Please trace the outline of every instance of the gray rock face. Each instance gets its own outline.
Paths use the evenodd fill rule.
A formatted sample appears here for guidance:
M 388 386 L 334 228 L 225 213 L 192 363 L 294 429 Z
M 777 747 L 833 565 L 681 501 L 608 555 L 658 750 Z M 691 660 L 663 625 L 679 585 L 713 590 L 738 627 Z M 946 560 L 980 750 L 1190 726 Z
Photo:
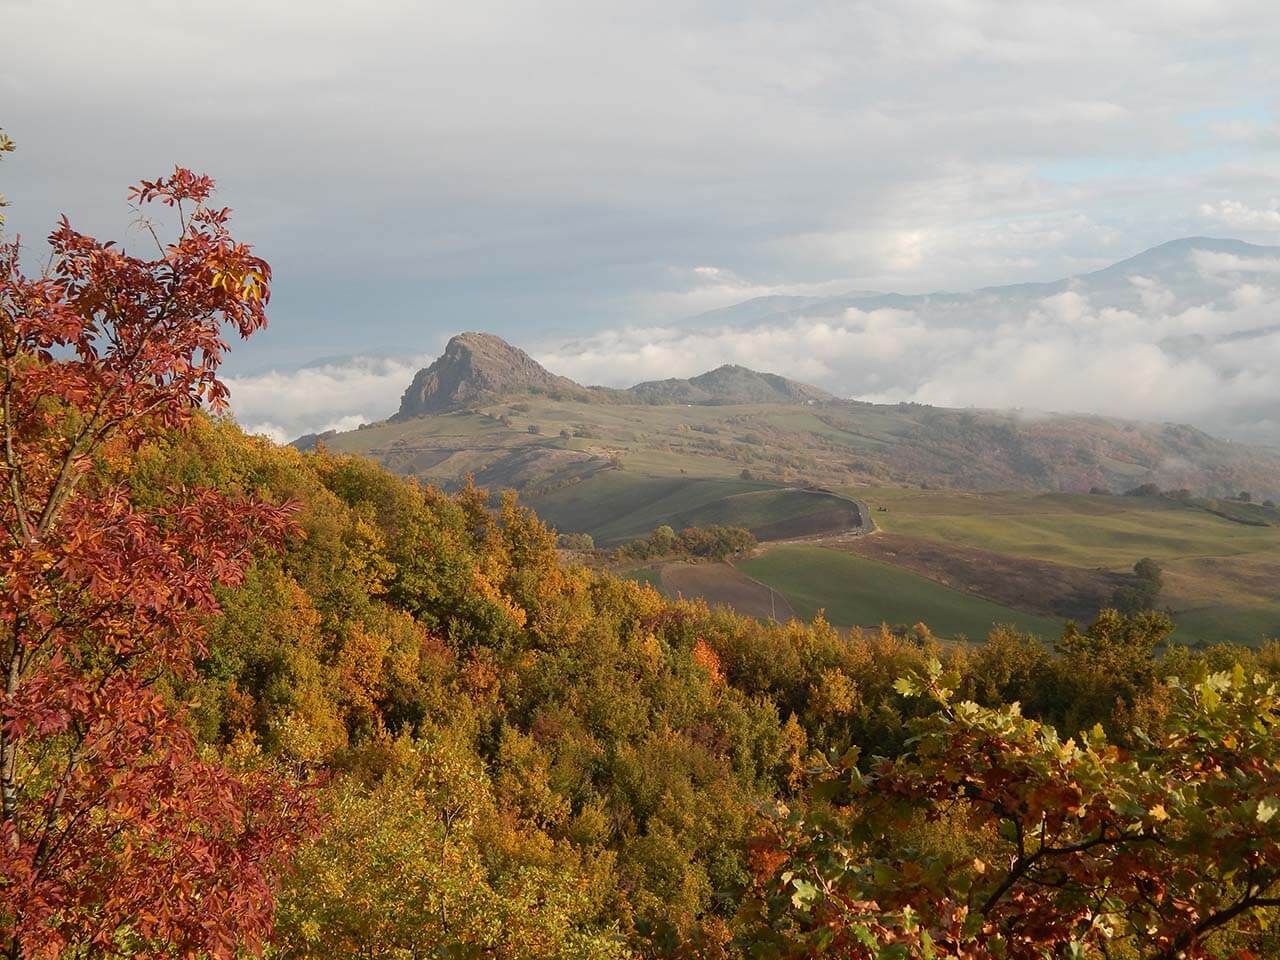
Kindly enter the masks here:
M 550 373 L 523 351 L 491 333 L 469 332 L 452 337 L 442 355 L 428 367 L 418 372 L 402 397 L 400 409 L 393 419 L 399 420 L 451 411 L 504 396 L 533 392 L 553 393 L 596 402 L 663 404 L 801 403 L 834 400 L 832 395 L 816 387 L 735 365 L 726 365 L 687 380 L 676 379 L 647 382 L 623 391 L 584 387 L 567 378 Z
M 580 392 L 584 389 L 569 379 L 551 374 L 527 354 L 494 335 L 476 332 L 467 332 L 453 337 L 440 357 L 428 367 L 418 372 L 403 395 L 396 420 L 457 409 L 493 396 L 524 392 L 537 388 L 547 391 Z

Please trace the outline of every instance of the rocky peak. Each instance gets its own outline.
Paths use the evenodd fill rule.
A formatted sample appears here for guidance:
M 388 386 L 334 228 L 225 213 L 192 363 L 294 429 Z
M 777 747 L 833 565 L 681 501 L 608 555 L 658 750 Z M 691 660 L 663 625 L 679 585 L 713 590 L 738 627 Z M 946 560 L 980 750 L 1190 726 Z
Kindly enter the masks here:
M 499 395 L 524 392 L 534 389 L 580 392 L 582 388 L 571 380 L 551 374 L 522 350 L 491 334 L 476 332 L 467 332 L 455 336 L 449 341 L 443 354 L 428 367 L 418 372 L 403 396 L 396 418 L 401 419 L 452 410 Z

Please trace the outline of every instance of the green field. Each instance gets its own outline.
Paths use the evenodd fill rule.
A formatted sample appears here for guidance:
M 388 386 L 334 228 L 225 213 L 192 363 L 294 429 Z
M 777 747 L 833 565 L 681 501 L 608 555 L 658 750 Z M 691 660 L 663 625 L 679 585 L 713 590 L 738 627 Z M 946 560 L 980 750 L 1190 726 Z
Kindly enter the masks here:
M 768 484 L 738 480 L 724 480 L 682 477 L 651 477 L 628 471 L 605 471 L 588 480 L 527 501 L 541 518 L 561 532 L 589 532 L 599 545 L 612 545 L 647 535 L 658 526 L 668 524 L 678 529 L 689 524 L 681 519 L 704 511 L 724 499 L 745 493 L 768 490 Z
M 1150 555 L 1164 566 L 1165 589 L 1158 603 L 1172 611 L 1177 626 L 1174 638 L 1189 643 L 1233 642 L 1251 644 L 1280 634 L 1280 528 L 1245 525 L 1189 505 L 1159 498 L 1019 493 L 975 493 L 878 488 L 847 491 L 868 501 L 880 529 L 939 543 L 1083 568 L 1127 572 L 1138 558 Z M 743 572 L 777 589 L 807 618 L 823 608 L 832 622 L 842 625 L 927 622 L 940 635 L 984 636 L 992 623 L 1003 621 L 1050 638 L 1060 631 L 1062 623 L 945 585 L 917 572 L 845 552 L 808 545 L 773 547 L 761 556 L 739 563 Z M 604 544 L 644 534 L 659 524 L 724 523 L 755 527 L 769 517 L 798 516 L 807 505 L 798 493 L 736 480 L 641 477 L 618 470 L 551 496 L 551 521 L 559 510 L 588 529 L 604 530 Z M 1042 596 L 1028 594 L 1027 608 L 1043 607 Z
M 1280 527 L 1251 526 L 1215 515 L 1198 506 L 1161 498 L 1025 493 L 986 494 L 884 488 L 852 491 L 868 500 L 876 523 L 883 530 L 947 543 L 968 545 L 1015 557 L 1026 557 L 1088 568 L 1128 571 L 1138 558 L 1150 556 L 1164 567 L 1165 590 L 1158 603 L 1171 609 L 1177 626 L 1175 638 L 1187 643 L 1233 642 L 1255 644 L 1268 637 L 1280 637 Z
M 1255 527 L 1233 522 L 1199 509 L 1160 498 L 1021 493 L 974 493 L 879 488 L 850 490 L 868 502 L 877 525 L 886 531 L 970 545 L 1004 554 L 1083 566 L 1127 570 L 1142 556 L 1165 562 L 1198 558 L 1272 553 L 1280 557 L 1280 527 Z
M 1211 644 L 1223 642 L 1232 642 L 1253 646 L 1267 638 L 1280 638 L 1280 602 L 1267 605 L 1220 605 L 1173 612 L 1176 624 L 1175 638 L 1182 642 Z
M 658 590 L 662 590 L 661 576 L 659 570 L 653 567 L 643 567 L 619 573 L 620 578 L 648 585 Z
M 725 525 L 747 528 L 763 539 L 779 539 L 856 526 L 859 520 L 857 507 L 843 498 L 821 492 L 775 487 L 762 482 L 727 479 L 645 476 L 629 471 L 603 471 L 586 480 L 527 501 L 540 517 L 561 532 L 589 532 L 600 546 L 610 546 L 648 535 L 654 528 L 666 524 L 678 530 L 691 526 Z
M 1255 498 L 1280 495 L 1266 457 L 1238 446 L 1189 441 L 1178 430 L 1056 418 L 1032 422 L 910 405 L 880 406 L 840 402 L 810 404 L 640 405 L 527 394 L 495 399 L 472 410 L 373 425 L 324 440 L 327 446 L 377 458 L 394 470 L 451 488 L 470 475 L 489 489 L 516 488 L 541 517 L 562 532 L 589 532 L 605 548 L 645 536 L 657 527 L 723 524 L 750 528 L 762 540 L 782 540 L 847 529 L 851 504 L 799 489 L 815 483 L 871 504 L 871 518 L 882 530 L 939 544 L 1096 571 L 1127 572 L 1143 556 L 1164 566 L 1165 590 L 1159 601 L 1174 612 L 1180 640 L 1255 643 L 1280 631 L 1280 513 L 1259 504 L 1211 498 L 1185 502 L 1162 498 L 1026 492 L 964 492 L 954 488 L 1007 489 L 1053 481 L 1079 487 L 1085 472 L 1102 466 L 1117 490 L 1152 477 L 1142 460 L 1155 448 L 1208 463 L 1200 488 L 1252 489 Z M 824 608 L 844 622 L 937 620 L 941 632 L 967 632 L 994 619 L 1040 620 L 1033 614 L 1012 612 L 1005 604 L 1044 610 L 1055 586 L 1052 577 L 1019 586 L 1017 592 L 946 586 L 955 580 L 900 557 L 859 558 L 825 551 L 802 571 L 779 569 L 799 612 Z M 1016 438 L 1021 457 L 982 457 L 992 430 L 1002 443 Z M 896 481 L 934 484 L 934 489 L 890 485 Z M 852 580 L 873 585 L 862 594 L 849 586 Z M 874 571 L 869 562 L 893 571 L 901 580 Z M 752 563 L 778 563 L 776 550 Z M 916 600 L 942 604 L 910 610 Z M 970 589 L 999 599 L 982 601 Z
M 772 548 L 761 556 L 740 562 L 736 565 L 750 576 L 784 593 L 800 616 L 810 618 L 821 609 L 829 621 L 839 626 L 874 626 L 885 622 L 892 625 L 924 622 L 939 636 L 982 638 L 995 623 L 1006 623 L 1049 639 L 1058 636 L 1063 625 L 1054 620 L 1018 611 L 951 589 L 926 578 L 892 566 L 845 553 L 816 546 L 786 545 Z

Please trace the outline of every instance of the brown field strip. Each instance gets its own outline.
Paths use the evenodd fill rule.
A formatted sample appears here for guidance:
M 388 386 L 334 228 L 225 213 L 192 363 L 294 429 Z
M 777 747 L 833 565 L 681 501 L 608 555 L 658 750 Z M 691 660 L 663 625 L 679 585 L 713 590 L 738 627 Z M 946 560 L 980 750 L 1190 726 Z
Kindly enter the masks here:
M 664 592 L 689 598 L 699 597 L 714 605 L 725 605 L 742 614 L 764 620 L 775 619 L 782 623 L 795 617 L 794 611 L 784 595 L 752 579 L 726 563 L 668 563 L 661 568 L 660 575 Z
M 949 587 L 972 594 L 1002 605 L 1042 615 L 1081 620 L 1089 620 L 1127 578 L 1111 572 L 1005 555 L 979 549 L 897 534 L 881 533 L 876 535 L 830 543 L 831 547 L 904 568 Z

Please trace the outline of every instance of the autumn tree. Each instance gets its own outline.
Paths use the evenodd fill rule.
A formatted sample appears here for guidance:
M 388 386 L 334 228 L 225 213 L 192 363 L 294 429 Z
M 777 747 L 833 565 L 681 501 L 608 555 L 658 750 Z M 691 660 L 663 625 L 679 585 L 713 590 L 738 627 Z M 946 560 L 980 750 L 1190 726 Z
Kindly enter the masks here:
M 203 404 L 215 412 L 225 406 L 228 391 L 216 376 L 225 351 L 224 326 L 247 338 L 264 325 L 270 278 L 269 266 L 228 233 L 229 211 L 208 205 L 213 181 L 179 168 L 172 175 L 138 185 L 130 194 L 140 214 L 158 202 L 177 222 L 175 240 L 162 244 L 158 225 L 141 221 L 157 251 L 148 259 L 79 233 L 64 218 L 50 237 L 50 267 L 40 277 L 23 275 L 17 242 L 0 246 L 0 528 L 0 672 L 0 935 L 7 958 L 166 951 L 224 956 L 259 945 L 270 929 L 274 878 L 306 821 L 298 792 L 254 762 L 233 768 L 200 751 L 172 694 L 205 650 L 204 623 L 217 609 L 215 587 L 240 583 L 256 549 L 277 544 L 291 527 L 291 507 L 205 489 L 174 487 L 141 495 L 129 484 L 128 465 L 146 440 L 180 430 Z
M 877 759 L 860 766 L 855 750 L 816 778 L 807 809 L 781 810 L 754 848 L 755 864 L 765 884 L 744 909 L 744 940 L 752 957 L 951 958 L 1135 957 L 1165 960 L 1219 957 L 1218 940 L 1234 937 L 1233 957 L 1254 956 L 1246 951 L 1280 901 L 1280 686 L 1239 666 L 1195 684 L 1172 683 L 1169 713 L 1130 750 L 1118 749 L 1098 728 L 1080 740 L 1059 738 L 1053 728 L 1022 716 L 1016 705 L 990 709 L 953 698 L 957 678 L 933 662 L 925 673 L 900 680 L 900 694 L 934 701 L 936 712 L 916 723 L 912 750 L 895 760 Z
M 11 152 L 15 149 L 15 145 L 11 138 L 0 129 L 0 154 Z M 0 193 L 0 210 L 7 205 L 7 201 L 2 193 Z M 4 216 L 0 212 L 0 228 L 4 223 Z
M 1134 565 L 1132 582 L 1116 589 L 1112 598 L 1112 605 L 1121 612 L 1130 614 L 1153 609 L 1163 588 L 1163 571 L 1159 564 L 1150 558 L 1143 558 Z
M 323 797 L 326 828 L 301 849 L 299 868 L 281 892 L 278 955 L 289 960 L 351 956 L 394 958 L 467 957 L 621 960 L 630 956 L 615 925 L 605 918 L 600 899 L 613 881 L 609 855 L 584 856 L 566 842 L 553 842 L 547 835 L 500 812 L 482 762 L 455 731 L 433 731 L 418 744 L 403 738 L 369 745 L 363 754 L 376 755 L 385 769 L 368 787 L 349 776 L 336 781 Z

